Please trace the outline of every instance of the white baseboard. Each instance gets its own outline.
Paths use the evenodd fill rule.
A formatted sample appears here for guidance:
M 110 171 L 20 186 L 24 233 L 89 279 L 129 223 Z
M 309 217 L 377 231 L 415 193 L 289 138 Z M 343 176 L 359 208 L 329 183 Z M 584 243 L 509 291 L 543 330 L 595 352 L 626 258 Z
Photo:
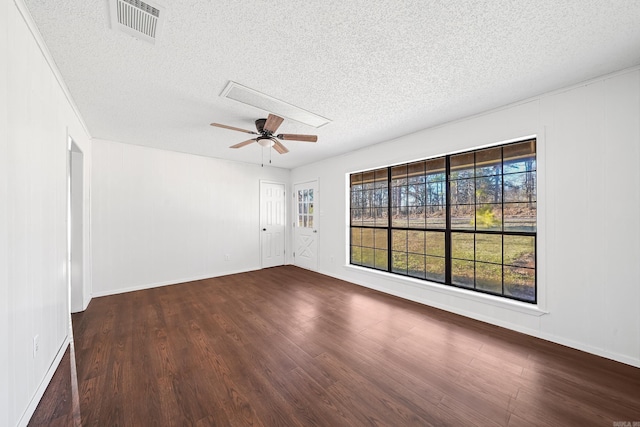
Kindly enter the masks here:
M 45 375 L 43 379 L 18 423 L 18 427 L 26 427 L 31 419 L 40 401 L 51 381 L 70 343 L 70 337 L 67 335 Z
M 599 348 L 541 331 L 525 327 L 465 310 L 450 305 L 438 303 L 393 289 L 373 286 L 363 283 L 354 282 L 352 278 L 328 272 L 317 271 L 321 274 L 324 274 L 351 283 L 398 297 L 456 314 L 476 320 L 508 329 L 568 347 L 609 359 L 632 366 L 640 368 L 640 359 L 635 358 L 611 352 L 605 349 Z
M 259 270 L 260 268 L 254 269 L 247 269 L 226 271 L 207 275 L 185 278 L 171 280 L 167 281 L 144 284 L 118 289 L 114 290 L 93 292 L 91 298 L 113 295 L 147 289 L 184 283 L 203 280 L 235 274 L 243 273 L 251 271 Z

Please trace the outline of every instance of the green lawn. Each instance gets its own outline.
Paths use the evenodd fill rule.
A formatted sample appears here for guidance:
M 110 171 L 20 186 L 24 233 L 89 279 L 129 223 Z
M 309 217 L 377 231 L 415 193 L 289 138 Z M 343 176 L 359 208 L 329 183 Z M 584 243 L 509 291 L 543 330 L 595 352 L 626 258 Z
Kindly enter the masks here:
M 493 235 L 453 232 L 452 237 L 452 280 L 454 284 L 500 294 L 503 293 L 502 285 L 504 276 L 504 294 L 527 300 L 535 300 L 535 238 L 530 236 Z M 444 233 L 418 230 L 393 230 L 391 251 L 392 272 L 444 282 L 445 261 Z M 366 229 L 352 228 L 352 242 L 351 257 L 352 263 L 384 270 L 388 269 L 387 229 Z

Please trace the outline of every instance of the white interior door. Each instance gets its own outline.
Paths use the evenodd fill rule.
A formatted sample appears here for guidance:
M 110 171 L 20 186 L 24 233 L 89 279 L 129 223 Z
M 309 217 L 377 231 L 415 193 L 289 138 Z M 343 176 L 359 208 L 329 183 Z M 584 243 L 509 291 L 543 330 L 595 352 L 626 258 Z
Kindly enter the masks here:
M 284 265 L 285 261 L 285 225 L 286 221 L 285 210 L 285 185 L 280 183 L 260 182 L 260 218 L 261 262 L 262 268 Z
M 304 183 L 295 185 L 294 190 L 294 200 L 296 215 L 294 223 L 294 265 L 311 270 L 317 270 L 317 256 L 318 220 L 319 198 L 317 181 Z

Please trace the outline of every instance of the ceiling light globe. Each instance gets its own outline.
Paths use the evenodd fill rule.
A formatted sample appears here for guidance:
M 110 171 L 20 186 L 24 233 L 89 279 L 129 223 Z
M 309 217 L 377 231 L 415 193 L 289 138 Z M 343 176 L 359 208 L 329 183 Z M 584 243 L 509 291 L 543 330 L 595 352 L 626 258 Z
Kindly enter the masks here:
M 264 137 L 262 138 L 258 138 L 257 143 L 263 147 L 272 147 L 275 143 L 275 142 L 272 138 L 268 138 Z

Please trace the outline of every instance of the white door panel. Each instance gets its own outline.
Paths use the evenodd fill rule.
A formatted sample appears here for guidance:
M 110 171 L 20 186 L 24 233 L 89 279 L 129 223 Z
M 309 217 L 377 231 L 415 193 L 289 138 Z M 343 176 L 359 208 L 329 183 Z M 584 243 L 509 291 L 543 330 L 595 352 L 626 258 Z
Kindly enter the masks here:
M 285 264 L 285 225 L 286 221 L 285 210 L 285 188 L 284 184 L 278 183 L 260 182 L 260 210 L 261 218 L 260 222 L 261 232 L 261 262 L 262 268 L 266 268 Z

